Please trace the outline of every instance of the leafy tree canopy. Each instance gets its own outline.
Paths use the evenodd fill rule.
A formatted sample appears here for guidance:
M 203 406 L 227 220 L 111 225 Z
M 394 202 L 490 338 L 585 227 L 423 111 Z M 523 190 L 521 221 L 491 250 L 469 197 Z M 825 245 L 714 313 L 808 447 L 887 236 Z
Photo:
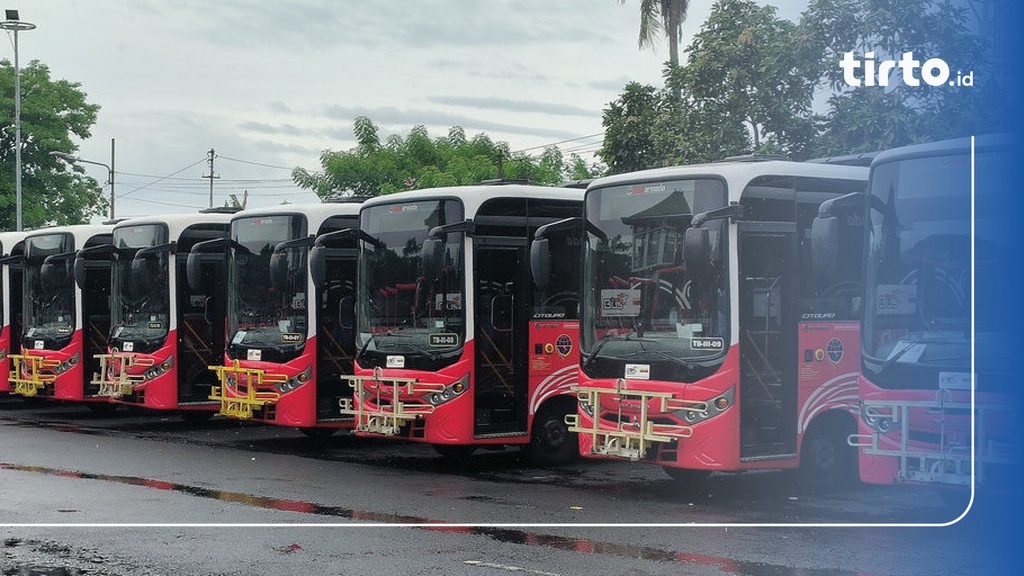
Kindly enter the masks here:
M 511 153 L 506 142 L 495 142 L 482 133 L 468 139 L 462 127 L 452 127 L 446 136 L 432 139 L 423 126 L 415 126 L 406 137 L 393 135 L 381 142 L 378 127 L 368 117 L 357 117 L 353 123 L 357 146 L 350 150 L 342 152 L 328 150 L 320 155 L 322 171 L 312 172 L 298 167 L 293 173 L 293 180 L 301 187 L 310 189 L 324 200 L 349 194 L 375 196 L 403 190 L 472 184 L 490 179 L 501 178 L 524 179 L 539 184 L 554 184 L 593 177 L 598 170 L 574 154 L 567 162 L 558 147 L 548 146 L 538 158 L 522 153 Z
M 22 165 L 22 222 L 25 229 L 87 222 L 90 216 L 105 213 L 107 204 L 97 180 L 85 175 L 83 168 L 53 157 L 50 152 L 56 151 L 74 155 L 78 149 L 72 139 L 88 139 L 100 106 L 88 102 L 78 83 L 51 79 L 48 67 L 34 60 L 20 70 Z M 7 60 L 0 60 L 0 108 L 5 112 L 0 128 L 0 230 L 16 230 L 16 166 L 15 77 L 13 65 Z

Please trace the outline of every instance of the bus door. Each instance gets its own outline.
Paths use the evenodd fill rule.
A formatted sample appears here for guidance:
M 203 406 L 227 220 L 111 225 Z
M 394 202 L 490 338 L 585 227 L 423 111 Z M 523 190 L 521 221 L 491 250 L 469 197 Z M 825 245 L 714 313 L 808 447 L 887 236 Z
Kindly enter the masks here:
M 527 246 L 524 239 L 520 245 L 510 245 L 507 239 L 496 240 L 478 236 L 473 239 L 476 246 L 475 271 L 476 290 L 475 295 L 475 353 L 474 436 L 527 434 L 528 372 L 526 362 L 527 354 L 529 301 L 532 287 L 527 272 Z
M 87 260 L 85 262 L 85 282 L 81 289 L 83 331 L 84 397 L 90 397 L 98 394 L 100 386 L 90 382 L 90 376 L 101 371 L 99 355 L 108 353 L 107 342 L 110 331 L 111 264 L 109 259 Z M 86 243 L 86 247 L 112 242 L 112 235 L 107 234 Z
M 758 223 L 740 227 L 739 246 L 739 285 L 740 411 L 740 458 L 745 459 L 796 456 L 796 402 L 797 382 L 795 348 L 797 322 L 795 316 L 796 262 L 795 229 L 790 223 Z

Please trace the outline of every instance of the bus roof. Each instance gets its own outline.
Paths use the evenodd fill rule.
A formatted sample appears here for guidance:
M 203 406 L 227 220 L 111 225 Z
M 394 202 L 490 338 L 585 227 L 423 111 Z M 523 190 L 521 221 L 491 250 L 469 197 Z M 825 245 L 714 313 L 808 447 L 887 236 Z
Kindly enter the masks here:
M 231 220 L 232 214 L 224 213 L 210 213 L 182 214 L 173 214 L 134 217 L 120 221 L 114 226 L 114 230 L 130 226 L 161 224 L 167 225 L 170 239 L 173 240 L 179 237 L 182 232 L 189 227 L 198 224 L 222 224 L 226 227 Z
M 0 257 L 6 256 L 10 255 L 12 249 L 17 243 L 22 241 L 26 234 L 24 231 L 7 231 L 3 232 L 0 232 Z
M 890 149 L 876 155 L 871 166 L 902 160 L 924 157 L 940 156 L 969 153 L 971 146 L 971 138 L 966 137 L 921 144 L 911 145 Z M 1011 147 L 1015 142 L 1009 134 L 990 134 L 975 137 L 975 149 L 984 151 Z
M 361 204 L 358 200 L 353 202 L 334 202 L 299 204 L 289 204 L 270 207 L 247 209 L 237 213 L 232 217 L 232 221 L 244 218 L 264 216 L 289 215 L 301 215 L 306 217 L 309 227 L 309 233 L 315 235 L 323 223 L 330 218 L 338 216 L 358 216 Z
M 665 181 L 706 177 L 720 178 L 725 180 L 729 189 L 730 199 L 735 200 L 751 180 L 761 176 L 795 176 L 815 178 L 835 178 L 849 180 L 867 180 L 868 171 L 866 167 L 837 164 L 786 161 L 782 160 L 748 161 L 729 161 L 669 167 L 646 170 L 604 177 L 596 180 L 588 187 L 588 191 L 593 189 L 642 182 Z
M 536 198 L 583 201 L 583 189 L 523 184 L 508 184 L 494 185 L 482 184 L 474 185 L 419 189 L 389 194 L 368 199 L 362 206 L 366 207 L 403 202 L 420 201 L 427 199 L 456 198 L 463 202 L 467 219 L 471 218 L 485 201 L 495 198 Z
M 34 237 L 64 233 L 71 234 L 74 239 L 74 247 L 76 250 L 85 247 L 91 240 L 97 236 L 109 234 L 113 231 L 113 224 L 83 224 L 80 225 L 53 226 L 32 231 L 26 234 L 25 238 L 28 239 Z

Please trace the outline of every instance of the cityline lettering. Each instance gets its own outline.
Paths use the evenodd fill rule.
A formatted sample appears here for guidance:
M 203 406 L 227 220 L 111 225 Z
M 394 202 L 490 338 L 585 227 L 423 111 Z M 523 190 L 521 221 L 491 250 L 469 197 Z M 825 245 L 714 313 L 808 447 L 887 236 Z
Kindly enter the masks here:
M 921 79 L 929 86 L 937 87 L 943 85 L 973 87 L 973 70 L 963 74 L 958 70 L 955 79 L 951 80 L 950 66 L 941 58 L 930 58 L 923 62 L 915 59 L 912 52 L 904 52 L 900 60 L 874 60 L 875 52 L 867 52 L 862 61 L 854 57 L 854 52 L 845 52 L 839 64 L 843 70 L 844 80 L 849 86 L 858 87 L 862 85 L 861 79 L 855 76 L 855 72 L 863 67 L 863 85 L 868 86 L 888 86 L 890 78 L 897 68 L 901 71 L 903 84 L 913 87 L 920 86 Z M 915 73 L 920 71 L 920 79 Z

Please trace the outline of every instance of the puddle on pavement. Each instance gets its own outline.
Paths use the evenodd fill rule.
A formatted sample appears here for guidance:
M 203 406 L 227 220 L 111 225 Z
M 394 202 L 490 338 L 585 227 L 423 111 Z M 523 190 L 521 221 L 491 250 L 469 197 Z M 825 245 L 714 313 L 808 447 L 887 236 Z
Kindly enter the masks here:
M 439 532 L 484 536 L 499 542 L 543 547 L 580 553 L 610 555 L 632 559 L 716 568 L 725 574 L 739 576 L 861 576 L 859 572 L 841 570 L 799 569 L 763 563 L 738 561 L 726 558 L 672 551 L 642 546 L 564 537 L 530 532 L 520 529 L 470 525 L 461 525 L 415 516 L 366 511 L 295 500 L 281 499 L 236 492 L 228 492 L 140 477 L 98 474 L 0 462 L 0 469 L 50 475 L 60 477 L 102 481 L 179 492 L 191 496 L 241 504 L 253 507 L 389 525 L 397 525 Z M 34 576 L 59 576 L 68 572 L 26 572 Z

